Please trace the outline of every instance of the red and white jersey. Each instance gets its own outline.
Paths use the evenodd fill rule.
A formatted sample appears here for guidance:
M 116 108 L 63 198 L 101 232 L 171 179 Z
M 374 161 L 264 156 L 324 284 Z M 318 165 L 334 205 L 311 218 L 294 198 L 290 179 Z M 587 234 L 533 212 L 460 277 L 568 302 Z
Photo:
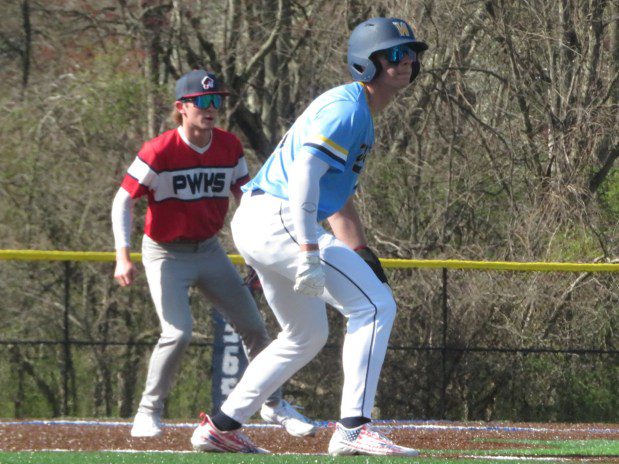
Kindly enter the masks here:
M 146 215 L 144 233 L 157 242 L 169 242 L 177 240 L 204 240 L 216 234 L 223 226 L 229 203 L 229 197 L 232 191 L 240 191 L 240 187 L 249 180 L 248 170 L 240 142 L 236 136 L 223 130 L 214 127 L 210 144 L 204 152 L 185 139 L 182 127 L 166 132 L 144 144 L 128 170 L 121 185 L 133 199 L 148 195 L 148 207 Z

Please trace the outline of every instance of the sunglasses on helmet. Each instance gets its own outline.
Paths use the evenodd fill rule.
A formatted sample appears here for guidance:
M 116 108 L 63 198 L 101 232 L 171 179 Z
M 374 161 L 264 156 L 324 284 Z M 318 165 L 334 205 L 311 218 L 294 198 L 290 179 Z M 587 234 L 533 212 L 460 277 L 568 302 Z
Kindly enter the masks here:
M 212 105 L 215 109 L 219 109 L 222 104 L 222 96 L 219 94 L 205 94 L 207 95 L 202 95 L 195 97 L 184 99 L 184 101 L 189 101 L 193 103 L 197 108 L 203 109 L 207 109 Z
M 386 57 L 387 61 L 391 64 L 398 65 L 407 55 L 414 62 L 417 58 L 417 53 L 407 44 L 401 44 L 385 50 L 380 52 Z

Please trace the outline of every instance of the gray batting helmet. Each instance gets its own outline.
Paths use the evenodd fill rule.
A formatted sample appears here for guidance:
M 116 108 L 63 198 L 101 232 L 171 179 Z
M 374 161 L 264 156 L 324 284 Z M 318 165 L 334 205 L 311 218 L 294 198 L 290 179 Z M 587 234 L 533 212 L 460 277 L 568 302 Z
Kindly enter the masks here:
M 365 82 L 369 82 L 375 77 L 377 70 L 375 65 L 370 58 L 372 53 L 402 44 L 409 44 L 412 49 L 418 52 L 428 50 L 428 45 L 421 41 L 416 40 L 411 26 L 401 19 L 395 18 L 372 18 L 356 26 L 351 35 L 349 41 L 347 58 L 348 68 L 354 80 Z

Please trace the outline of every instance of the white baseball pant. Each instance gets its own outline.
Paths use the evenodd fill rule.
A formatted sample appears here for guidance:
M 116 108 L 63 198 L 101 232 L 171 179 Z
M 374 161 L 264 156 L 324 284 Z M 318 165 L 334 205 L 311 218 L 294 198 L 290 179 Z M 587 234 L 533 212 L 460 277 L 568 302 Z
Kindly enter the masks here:
M 326 278 L 325 291 L 321 297 L 308 297 L 293 291 L 299 249 L 288 209 L 287 202 L 267 194 L 259 194 L 245 193 L 231 223 L 235 244 L 247 263 L 255 269 L 260 279 L 265 296 L 282 329 L 277 338 L 250 363 L 242 379 L 221 407 L 222 412 L 242 423 L 251 417 L 267 397 L 316 355 L 328 340 L 328 326 L 325 303 L 330 304 L 347 318 L 347 328 L 343 348 L 344 381 L 341 404 L 341 417 L 371 416 L 379 377 L 396 311 L 396 305 L 389 287 L 380 282 L 371 269 L 354 251 L 319 226 L 318 241 Z
M 161 413 L 179 368 L 182 356 L 191 339 L 192 331 L 192 316 L 188 294 L 190 286 L 195 285 L 215 306 L 240 336 L 249 359 L 253 358 L 270 343 L 263 319 L 249 290 L 236 269 L 227 256 L 218 239 L 214 237 L 195 244 L 172 243 L 168 244 L 155 242 L 145 234 L 142 245 L 143 262 L 151 294 L 161 325 L 161 333 L 150 359 L 145 387 L 138 410 L 147 413 Z M 268 398 L 267 403 L 276 405 L 282 398 L 281 390 L 277 390 Z

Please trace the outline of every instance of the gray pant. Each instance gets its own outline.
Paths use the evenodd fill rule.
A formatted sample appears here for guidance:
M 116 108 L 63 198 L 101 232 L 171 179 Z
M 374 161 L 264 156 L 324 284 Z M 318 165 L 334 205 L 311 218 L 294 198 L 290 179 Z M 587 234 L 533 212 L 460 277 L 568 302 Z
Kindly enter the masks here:
M 190 286 L 195 285 L 214 305 L 240 336 L 249 359 L 253 359 L 271 342 L 261 315 L 249 290 L 224 251 L 216 237 L 194 244 L 164 244 L 156 242 L 144 235 L 142 245 L 142 258 L 150 291 L 161 326 L 160 337 L 151 357 L 145 387 L 138 411 L 148 413 L 161 413 L 175 377 L 179 369 L 182 356 L 191 339 L 192 331 L 192 318 L 188 294 Z M 270 405 L 277 404 L 283 395 L 279 389 L 265 402 Z

